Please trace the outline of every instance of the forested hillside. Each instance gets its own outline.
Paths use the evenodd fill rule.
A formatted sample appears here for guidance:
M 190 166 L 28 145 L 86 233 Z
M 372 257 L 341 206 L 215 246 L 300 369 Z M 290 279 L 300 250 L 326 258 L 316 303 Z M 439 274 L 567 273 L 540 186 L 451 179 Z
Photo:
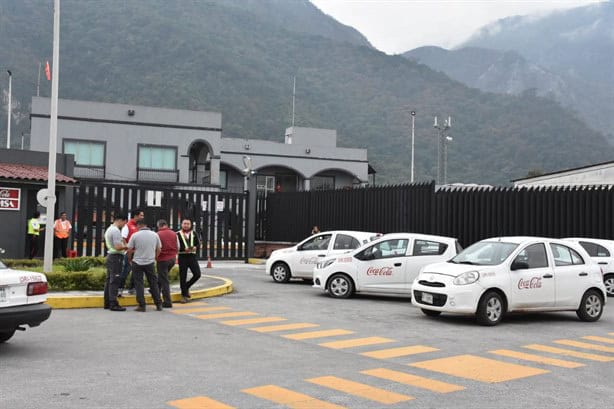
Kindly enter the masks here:
M 398 56 L 388 56 L 370 47 L 367 41 L 353 29 L 337 24 L 305 0 L 264 0 L 254 1 L 106 0 L 101 2 L 62 0 L 60 97 L 67 98 L 215 111 L 223 112 L 223 136 L 283 140 L 283 130 L 290 124 L 292 77 L 297 77 L 297 125 L 338 129 L 340 146 L 368 147 L 370 161 L 378 172 L 378 182 L 400 182 L 409 180 L 409 110 L 417 110 L 417 180 L 429 179 L 436 175 L 435 139 L 432 125 L 433 115 L 452 116 L 454 141 L 449 147 L 449 180 L 455 182 L 506 183 L 512 178 L 525 175 L 529 169 L 551 170 L 612 159 L 614 151 L 600 134 L 554 102 L 527 92 L 517 96 L 490 94 L 471 89 L 427 67 Z M 36 91 L 37 61 L 51 59 L 52 11 L 48 0 L 5 0 L 0 3 L 0 66 L 12 68 L 14 97 L 18 104 L 12 134 L 28 130 L 29 100 Z M 40 95 L 49 95 L 49 82 L 43 81 Z M 0 115 L 0 130 L 5 128 L 6 115 Z M 1 86 L 5 94 L 7 85 L 4 79 Z

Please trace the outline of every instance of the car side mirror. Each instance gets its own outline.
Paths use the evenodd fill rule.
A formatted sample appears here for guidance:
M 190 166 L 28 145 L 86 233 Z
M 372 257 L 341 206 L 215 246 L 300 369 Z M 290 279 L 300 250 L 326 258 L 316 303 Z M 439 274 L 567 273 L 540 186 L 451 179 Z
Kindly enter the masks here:
M 510 269 L 513 271 L 529 269 L 529 264 L 526 262 L 515 260 L 512 264 Z

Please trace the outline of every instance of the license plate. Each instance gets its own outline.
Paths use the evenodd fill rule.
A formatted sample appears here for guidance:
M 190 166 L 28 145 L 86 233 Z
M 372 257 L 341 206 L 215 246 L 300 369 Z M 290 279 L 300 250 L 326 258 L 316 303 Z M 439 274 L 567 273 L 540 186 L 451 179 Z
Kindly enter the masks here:
M 7 302 L 7 293 L 5 288 L 1 287 L 0 288 L 0 303 Z
M 421 300 L 423 302 L 429 304 L 433 304 L 433 295 L 431 294 L 426 293 L 422 293 Z

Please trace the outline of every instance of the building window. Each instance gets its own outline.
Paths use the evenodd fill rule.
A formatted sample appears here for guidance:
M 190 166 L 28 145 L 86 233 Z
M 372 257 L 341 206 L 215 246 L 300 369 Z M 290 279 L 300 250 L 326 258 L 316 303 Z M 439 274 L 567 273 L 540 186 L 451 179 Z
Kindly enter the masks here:
M 64 140 L 64 146 L 63 150 L 65 154 L 70 154 L 74 155 L 76 166 L 89 167 L 104 167 L 105 163 L 105 143 L 101 142 L 95 142 L 80 140 Z
M 335 190 L 335 176 L 315 176 L 311 178 L 310 186 L 310 190 Z
M 144 145 L 139 145 L 138 150 L 138 165 L 139 169 L 175 171 L 177 168 L 176 164 L 177 148 L 175 147 Z
M 225 170 L 220 170 L 219 175 L 220 175 L 219 180 L 221 190 L 222 189 L 227 189 L 228 185 L 227 181 L 228 175 L 227 171 Z

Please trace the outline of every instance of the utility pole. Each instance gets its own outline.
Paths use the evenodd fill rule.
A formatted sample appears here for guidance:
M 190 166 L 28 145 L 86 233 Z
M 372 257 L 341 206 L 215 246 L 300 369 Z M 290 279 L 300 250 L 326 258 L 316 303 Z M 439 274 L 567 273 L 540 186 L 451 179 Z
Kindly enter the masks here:
M 41 64 L 42 64 L 39 60 L 38 71 L 37 88 L 37 97 L 41 96 L 40 95 L 40 84 L 41 68 Z
M 292 107 L 292 125 L 290 126 L 294 127 L 295 123 L 295 104 L 296 86 L 296 76 L 294 76 L 293 79 L 293 88 Z
M 60 0 L 54 0 L 53 46 L 53 65 L 50 116 L 50 127 L 49 148 L 47 196 L 45 201 L 46 207 L 47 219 L 45 233 L 44 260 L 44 272 L 48 273 L 52 272 L 54 233 L 53 225 L 54 221 L 54 208 L 56 200 L 55 194 L 57 137 L 58 101 L 59 77 L 59 52 L 60 18 Z
M 414 111 L 410 111 L 411 117 L 411 175 L 410 182 L 414 184 L 415 164 L 415 118 L 416 112 Z
M 11 143 L 11 117 L 12 105 L 11 107 L 12 101 L 12 73 L 9 69 L 7 72 L 9 77 L 8 100 L 8 106 L 7 135 L 7 149 L 10 149 Z
M 447 184 L 447 143 L 453 139 L 451 137 L 446 135 L 446 131 L 451 128 L 451 118 L 449 115 L 442 125 L 439 124 L 437 116 L 435 116 L 433 126 L 437 131 L 437 161 L 438 165 L 437 174 L 437 184 Z

